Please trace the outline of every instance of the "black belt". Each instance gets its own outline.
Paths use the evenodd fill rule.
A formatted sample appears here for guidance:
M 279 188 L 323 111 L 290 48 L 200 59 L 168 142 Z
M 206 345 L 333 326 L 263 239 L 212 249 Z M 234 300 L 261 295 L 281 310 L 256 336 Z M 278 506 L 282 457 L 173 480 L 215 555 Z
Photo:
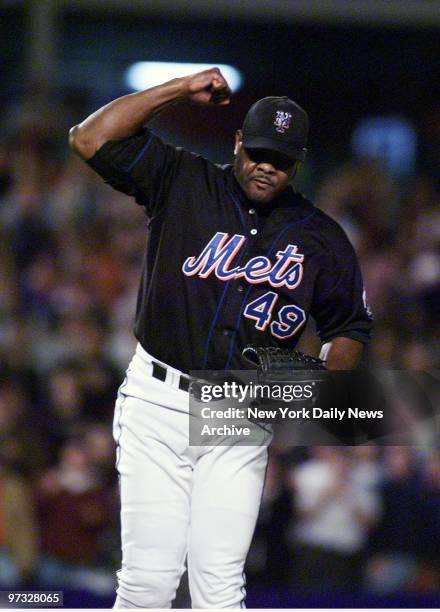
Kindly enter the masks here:
M 164 382 L 166 381 L 167 368 L 152 360 L 153 369 L 152 376 Z M 188 392 L 190 384 L 190 379 L 184 375 L 180 375 L 179 383 L 178 388 L 183 391 Z

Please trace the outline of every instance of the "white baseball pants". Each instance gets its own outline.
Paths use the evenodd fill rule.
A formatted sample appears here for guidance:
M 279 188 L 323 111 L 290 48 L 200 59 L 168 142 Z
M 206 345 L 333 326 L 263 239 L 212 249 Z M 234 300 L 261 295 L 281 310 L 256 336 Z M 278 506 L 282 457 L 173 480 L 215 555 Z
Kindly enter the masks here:
M 117 458 L 121 492 L 122 568 L 118 573 L 118 586 L 115 608 L 170 608 L 187 561 L 189 584 L 193 608 L 244 608 L 245 589 L 243 568 L 256 523 L 263 487 L 267 458 L 267 446 L 189 446 L 188 393 L 178 389 L 179 372 L 169 367 L 165 383 L 152 377 L 151 357 L 138 345 L 117 398 L 114 423 L 114 436 L 118 445 Z

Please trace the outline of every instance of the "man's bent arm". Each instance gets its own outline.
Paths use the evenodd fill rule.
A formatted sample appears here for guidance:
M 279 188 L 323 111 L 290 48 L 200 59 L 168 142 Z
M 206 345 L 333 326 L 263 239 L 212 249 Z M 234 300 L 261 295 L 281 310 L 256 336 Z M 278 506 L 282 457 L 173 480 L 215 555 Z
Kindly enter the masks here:
M 82 122 L 71 129 L 69 135 L 69 143 L 72 149 L 85 160 L 90 159 L 105 142 L 127 138 L 135 134 L 153 117 L 169 105 L 181 100 L 187 99 L 202 105 L 214 104 L 223 105 L 229 103 L 230 90 L 226 81 L 217 68 L 213 68 L 187 77 L 177 78 L 158 86 L 139 92 L 120 97 L 99 109 Z
M 362 356 L 364 346 L 361 342 L 344 337 L 337 337 L 322 346 L 320 357 L 326 361 L 327 368 L 331 370 L 351 370 L 356 368 Z

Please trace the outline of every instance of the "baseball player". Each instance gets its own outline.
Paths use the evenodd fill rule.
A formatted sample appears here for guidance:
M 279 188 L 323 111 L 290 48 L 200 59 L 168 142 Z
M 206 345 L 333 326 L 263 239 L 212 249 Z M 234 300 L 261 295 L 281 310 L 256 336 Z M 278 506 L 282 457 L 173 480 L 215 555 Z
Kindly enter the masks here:
M 186 563 L 193 608 L 244 608 L 244 563 L 251 542 L 261 498 L 267 458 L 266 446 L 190 446 L 188 438 L 188 374 L 190 370 L 248 368 L 241 354 L 244 345 L 295 347 L 310 315 L 315 319 L 328 369 L 352 369 L 356 364 L 369 337 L 371 322 L 363 300 L 363 284 L 354 252 L 341 227 L 290 187 L 299 163 L 305 159 L 308 124 L 307 113 L 288 97 L 270 97 L 257 101 L 247 113 L 242 128 L 235 134 L 234 165 L 219 167 L 202 157 L 163 142 L 145 126 L 160 110 L 185 100 L 204 105 L 226 106 L 230 101 L 230 89 L 220 70 L 214 68 L 116 99 L 91 115 L 70 131 L 70 145 L 111 186 L 131 196 L 144 208 L 149 221 L 149 237 L 139 292 L 135 328 L 138 345 L 117 398 L 114 425 L 121 490 L 122 560 L 115 607 L 170 608 Z

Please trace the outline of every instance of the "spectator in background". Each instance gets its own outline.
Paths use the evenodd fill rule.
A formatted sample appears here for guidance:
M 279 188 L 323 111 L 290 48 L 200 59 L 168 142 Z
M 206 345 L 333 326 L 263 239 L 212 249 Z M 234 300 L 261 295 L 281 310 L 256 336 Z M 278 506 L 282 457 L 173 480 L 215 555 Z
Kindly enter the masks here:
M 80 382 L 80 367 L 74 362 L 62 363 L 48 374 L 42 410 L 44 414 L 45 428 L 45 436 L 48 443 L 51 465 L 55 462 L 61 446 L 70 438 L 80 433 L 80 425 L 83 415 L 83 395 Z
M 246 563 L 246 575 L 249 583 L 270 585 L 283 583 L 287 582 L 289 570 L 289 549 L 287 543 L 287 530 L 292 517 L 292 508 L 290 496 L 290 491 L 286 482 L 286 471 L 282 456 L 278 454 L 275 446 L 270 449 L 265 484 L 256 529 Z
M 111 429 L 108 425 L 96 422 L 87 424 L 84 429 L 83 433 L 85 448 L 90 461 L 91 468 L 100 482 L 104 484 L 112 485 L 116 484 L 117 478 L 117 473 L 114 467 L 115 443 L 112 436 Z
M 440 593 L 440 451 L 436 449 L 430 451 L 422 471 L 422 494 L 423 505 L 420 511 L 420 519 L 422 534 L 422 543 L 419 568 L 418 574 L 414 582 L 414 590 L 420 593 Z
M 369 560 L 367 568 L 367 587 L 373 592 L 384 594 L 402 590 L 407 590 L 416 573 L 417 557 L 422 536 L 421 513 L 423 501 L 419 484 L 419 475 L 416 468 L 416 462 L 413 449 L 409 447 L 393 447 L 385 447 L 384 457 L 385 461 L 385 477 L 381 489 L 383 511 L 381 519 L 372 537 L 371 549 L 374 553 Z
M 362 553 L 365 549 L 369 532 L 378 518 L 380 510 L 378 496 L 367 479 L 356 479 L 350 450 L 336 447 L 315 447 L 310 449 L 312 457 L 294 469 L 291 478 L 293 490 L 293 500 L 297 515 L 296 521 L 292 526 L 292 539 L 294 558 L 293 574 L 297 581 L 296 585 L 298 589 L 327 591 L 340 590 L 349 591 L 360 587 Z
M 427 338 L 414 338 L 406 342 L 402 342 L 402 349 L 396 364 L 402 369 L 407 369 L 422 370 L 428 371 L 434 368 L 436 364 L 434 351 L 430 347 L 430 340 Z
M 404 447 L 387 447 L 385 451 L 385 464 L 386 476 L 383 486 L 384 513 L 372 542 L 372 555 L 367 565 L 368 588 L 375 593 L 384 594 L 409 591 L 424 594 L 438 593 L 440 589 L 440 455 L 438 450 L 432 450 L 424 457 L 417 459 L 414 448 Z
M 28 588 L 31 581 L 37 556 L 38 536 L 34 503 L 27 484 L 22 478 L 14 473 L 4 460 L 0 458 L 0 589 Z
M 398 204 L 398 197 L 397 188 L 390 176 L 386 174 L 382 168 L 372 161 L 349 161 L 321 183 L 318 189 L 316 200 L 316 205 L 341 223 L 348 234 L 360 256 L 371 251 L 374 253 L 386 251 L 392 237 L 391 231 Z
M 113 421 L 114 403 L 114 397 L 121 382 L 121 378 L 118 371 L 105 353 L 105 342 L 107 330 L 107 325 L 97 313 L 83 318 L 78 322 L 78 337 L 82 339 L 78 353 L 78 359 L 81 364 L 81 384 L 84 397 L 85 415 L 89 420 L 103 420 L 109 422 Z
M 65 588 L 87 589 L 93 592 L 110 593 L 114 587 L 113 574 L 102 569 L 102 548 L 101 537 L 106 533 L 113 517 L 115 508 L 114 489 L 103 483 L 98 472 L 94 469 L 83 439 L 74 437 L 65 442 L 61 448 L 58 465 L 41 475 L 36 491 L 38 503 L 41 543 L 41 557 L 38 564 L 37 579 L 42 588 Z
M 383 468 L 380 461 L 380 448 L 372 444 L 356 446 L 351 448 L 352 459 L 351 478 L 361 486 L 368 490 L 373 491 L 376 496 L 383 478 Z
M 400 341 L 398 329 L 388 324 L 381 324 L 383 325 L 378 325 L 370 347 L 370 361 L 377 369 L 392 369 L 395 365 L 397 361 L 400 349 Z
M 44 413 L 46 438 L 50 443 L 51 461 L 55 461 L 60 446 L 71 437 L 80 434 L 84 423 L 93 422 L 100 420 L 106 424 L 109 432 L 112 416 L 112 395 L 118 383 L 118 378 L 114 368 L 101 358 L 97 356 L 95 361 L 86 359 L 84 354 L 84 360 L 62 362 L 49 373 L 46 383 L 46 390 L 45 397 L 42 403 L 42 409 Z
M 30 407 L 28 398 L 21 386 L 12 380 L 6 381 L 0 379 L 0 456 L 15 470 L 22 475 L 29 476 L 35 475 L 46 465 L 48 460 L 45 450 L 45 445 L 41 436 L 34 423 L 30 422 Z
M 35 123 L 26 127 L 23 131 L 12 134 L 8 142 L 9 162 L 9 174 L 10 180 L 7 191 L 4 196 L 4 205 L 0 209 L 0 218 L 7 231 L 17 271 L 20 278 L 32 261 L 41 255 L 55 252 L 55 244 L 54 237 L 43 215 L 47 194 L 50 189 L 52 177 L 56 170 L 56 165 L 53 147 L 52 135 L 40 125 Z

